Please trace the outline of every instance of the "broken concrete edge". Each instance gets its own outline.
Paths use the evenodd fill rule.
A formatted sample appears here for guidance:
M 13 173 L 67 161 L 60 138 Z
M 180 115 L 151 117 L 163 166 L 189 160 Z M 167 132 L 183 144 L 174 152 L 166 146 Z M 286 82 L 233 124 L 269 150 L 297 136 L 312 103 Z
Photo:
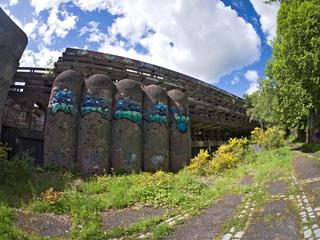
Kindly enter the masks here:
M 27 45 L 28 41 L 27 35 L 23 32 L 13 20 L 6 14 L 4 10 L 0 6 L 0 26 L 1 24 L 0 33 L 0 46 L 1 50 L 0 63 L 0 126 L 2 126 L 3 117 L 5 104 L 12 81 L 17 69 L 19 65 L 19 61 Z M 0 129 L 0 137 L 1 135 L 1 127 Z

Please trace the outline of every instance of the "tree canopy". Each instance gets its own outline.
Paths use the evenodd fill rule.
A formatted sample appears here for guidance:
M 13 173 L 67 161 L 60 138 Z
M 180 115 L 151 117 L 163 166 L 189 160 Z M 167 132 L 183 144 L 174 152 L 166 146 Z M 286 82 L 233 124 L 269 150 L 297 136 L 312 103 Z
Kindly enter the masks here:
M 320 0 L 288 0 L 286 1 L 281 1 L 281 3 L 277 18 L 277 27 L 276 36 L 273 42 L 273 55 L 267 66 L 266 73 L 269 79 L 272 79 L 273 85 L 272 95 L 275 95 L 277 108 L 270 107 L 276 112 L 272 115 L 277 117 L 276 121 L 286 127 L 304 126 L 306 118 L 310 115 L 311 112 L 320 110 Z M 255 102 L 252 106 L 258 106 L 267 102 L 264 98 L 268 97 L 271 104 L 275 97 L 263 92 L 271 90 L 267 87 L 262 87 L 257 93 L 260 99 Z M 260 118 L 265 121 L 270 121 L 265 116 L 266 109 L 262 108 Z
M 257 91 L 249 95 L 246 95 L 245 98 L 247 106 L 247 115 L 250 117 L 250 121 L 254 120 L 260 123 L 261 127 L 266 124 L 271 125 L 277 124 L 279 122 L 278 105 L 278 101 L 277 96 L 275 93 L 276 89 L 275 82 L 269 78 L 261 80 L 260 84 Z

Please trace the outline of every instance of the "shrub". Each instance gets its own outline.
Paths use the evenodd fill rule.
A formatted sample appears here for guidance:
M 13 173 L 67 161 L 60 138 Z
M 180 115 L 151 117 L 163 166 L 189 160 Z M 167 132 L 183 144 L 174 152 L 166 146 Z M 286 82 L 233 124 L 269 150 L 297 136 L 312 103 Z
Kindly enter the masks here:
M 9 160 L 8 159 L 8 151 L 10 151 L 10 149 L 7 144 L 2 144 L 1 142 L 0 147 L 0 184 L 10 184 L 19 181 L 23 180 L 30 179 L 31 175 L 32 168 L 31 167 L 31 159 L 29 155 L 25 154 L 16 155 L 16 156 Z
M 266 149 L 274 149 L 282 147 L 285 145 L 284 138 L 284 132 L 281 130 L 277 128 L 268 128 L 264 130 L 260 128 L 255 128 L 251 133 L 251 137 L 252 143 L 257 144 L 261 146 Z
M 250 141 L 246 138 L 230 138 L 228 143 L 221 146 L 218 149 L 215 153 L 214 157 L 211 160 L 209 154 L 207 150 L 200 150 L 197 156 L 192 159 L 190 165 L 185 168 L 190 171 L 190 172 L 197 175 L 201 175 L 214 174 L 222 171 L 228 169 L 235 167 L 241 163 L 246 163 L 255 161 L 256 155 L 253 149 L 250 145 Z
M 208 168 L 210 162 L 208 150 L 205 150 L 201 149 L 197 156 L 196 156 L 192 159 L 190 165 L 186 167 L 189 170 L 194 174 L 201 175 L 205 175 L 207 174 L 209 169 Z
M 246 138 L 230 138 L 227 144 L 225 144 L 219 147 L 214 158 L 212 160 L 210 165 L 211 169 L 210 169 L 212 173 L 215 173 L 220 172 L 226 169 L 229 169 L 235 167 L 240 163 L 242 162 L 246 162 L 246 158 L 249 154 L 249 140 Z

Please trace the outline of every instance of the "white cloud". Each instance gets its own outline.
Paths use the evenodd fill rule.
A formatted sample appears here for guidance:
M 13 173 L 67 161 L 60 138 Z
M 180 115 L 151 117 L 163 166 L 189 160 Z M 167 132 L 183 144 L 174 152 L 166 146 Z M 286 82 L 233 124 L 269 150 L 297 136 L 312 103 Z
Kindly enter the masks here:
M 18 0 L 10 0 L 9 4 L 10 6 L 14 6 L 14 5 L 18 4 Z
M 262 30 L 265 34 L 269 44 L 270 44 L 271 40 L 275 37 L 276 31 L 276 21 L 277 15 L 279 8 L 279 4 L 276 2 L 268 4 L 265 3 L 264 0 L 250 0 L 255 10 L 260 17 L 260 21 Z
M 248 80 L 250 84 L 249 88 L 246 92 L 247 94 L 251 94 L 257 90 L 259 85 L 259 76 L 257 71 L 255 70 L 248 70 L 244 75 L 247 80 Z
M 246 22 L 233 10 L 218 0 L 186 1 L 176 0 L 165 0 L 161 1 L 147 0 L 126 1 L 122 0 L 115 1 L 109 0 L 108 12 L 120 15 L 108 30 L 103 43 L 99 49 L 101 51 L 132 57 L 159 65 L 197 77 L 209 82 L 217 82 L 220 76 L 250 64 L 258 60 L 260 56 L 260 40 L 252 25 Z M 147 50 L 148 54 L 142 54 L 134 50 L 137 43 Z M 126 41 L 118 41 L 118 36 L 123 37 Z
M 35 11 L 37 14 L 44 10 L 48 10 L 54 8 L 59 8 L 59 7 L 61 4 L 69 2 L 71 0 L 31 0 L 31 6 L 34 7 Z
M 42 37 L 43 44 L 47 45 L 51 45 L 53 40 L 54 36 L 58 37 L 63 38 L 68 34 L 70 30 L 76 28 L 76 24 L 78 19 L 79 18 L 71 13 L 70 13 L 65 10 L 60 11 L 56 8 L 52 8 L 49 12 L 49 15 L 46 23 L 43 23 L 39 28 L 38 32 L 40 36 L 41 37 Z
M 211 83 L 216 83 L 222 75 L 251 64 L 260 59 L 260 39 L 252 25 L 239 16 L 237 12 L 225 6 L 221 0 L 204 0 L 200 1 L 184 0 L 137 0 L 133 1 L 123 0 L 31 0 L 31 4 L 37 13 L 48 9 L 49 16 L 46 22 L 40 21 L 34 21 L 28 25 L 31 36 L 37 34 L 37 40 L 41 41 L 44 47 L 52 46 L 56 37 L 64 38 L 76 25 L 78 18 L 66 10 L 64 4 L 72 3 L 84 11 L 106 10 L 115 16 L 115 21 L 106 30 L 100 30 L 97 22 L 89 22 L 88 26 L 79 29 L 79 37 L 85 37 L 88 43 L 96 42 L 100 45 L 97 50 L 133 58 L 162 66 L 196 77 Z M 28 53 L 25 58 L 32 56 L 36 60 L 35 53 Z M 142 47 L 143 51 L 136 50 Z
M 97 42 L 97 43 L 101 42 L 106 38 L 106 34 L 100 32 L 99 27 L 99 23 L 94 21 L 90 21 L 88 25 L 81 28 L 79 32 L 79 37 L 80 37 L 88 33 L 89 35 L 86 40 L 89 42 Z
M 36 37 L 36 30 L 38 26 L 39 22 L 37 19 L 33 19 L 32 21 L 26 24 L 22 27 L 23 31 L 25 32 L 28 37 L 28 38 L 35 39 Z
M 33 51 L 28 49 L 24 51 L 23 55 L 20 61 L 20 66 L 26 66 L 31 67 L 29 66 L 40 67 L 52 67 L 52 63 L 58 60 L 58 57 L 60 57 L 63 50 L 57 51 L 59 50 L 52 50 L 41 45 L 38 51 Z
M 231 84 L 234 85 L 239 83 L 240 81 L 240 80 L 239 76 L 233 76 L 235 77 L 231 80 Z
M 74 4 L 80 8 L 85 11 L 103 10 L 104 10 L 108 9 L 110 6 L 110 4 L 108 0 L 73 0 Z
M 112 2 L 115 0 L 31 0 L 31 4 L 35 9 L 36 13 L 38 13 L 44 10 L 49 10 L 53 8 L 58 8 L 61 4 L 65 4 L 71 2 L 82 10 L 84 11 L 105 10 L 109 8 L 110 8 L 110 2 Z

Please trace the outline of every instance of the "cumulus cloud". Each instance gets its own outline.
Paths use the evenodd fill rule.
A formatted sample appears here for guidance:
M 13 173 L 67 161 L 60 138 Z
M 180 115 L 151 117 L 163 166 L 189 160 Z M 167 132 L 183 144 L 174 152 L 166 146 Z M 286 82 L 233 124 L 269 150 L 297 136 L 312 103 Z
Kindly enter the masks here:
M 14 6 L 14 5 L 18 4 L 18 0 L 10 0 L 9 4 L 10 6 Z
M 61 4 L 65 4 L 70 2 L 84 11 L 105 10 L 109 8 L 110 8 L 110 2 L 114 1 L 112 0 L 31 0 L 31 4 L 35 9 L 36 13 L 38 13 L 44 10 L 50 10 L 50 9 L 59 7 Z
M 48 10 L 54 8 L 58 8 L 61 4 L 69 2 L 71 0 L 31 0 L 31 6 L 34 7 L 35 11 L 37 14 L 44 10 Z
M 260 58 L 260 39 L 252 25 L 239 16 L 237 12 L 228 7 L 220 0 L 185 1 L 179 0 L 137 0 L 133 1 L 119 0 L 31 0 L 31 4 L 37 13 L 48 9 L 49 15 L 47 22 L 36 23 L 38 29 L 37 33 L 46 47 L 51 46 L 55 37 L 65 37 L 69 31 L 75 28 L 78 18 L 66 10 L 63 6 L 71 3 L 84 11 L 105 10 L 115 16 L 114 22 L 106 29 L 100 31 L 98 22 L 91 21 L 79 30 L 79 36 L 86 38 L 88 44 L 95 42 L 99 46 L 97 50 L 133 58 L 162 66 L 196 77 L 211 83 L 217 83 L 220 77 L 232 71 L 254 63 Z M 32 24 L 29 29 L 34 29 Z
M 248 80 L 250 84 L 249 88 L 246 92 L 247 94 L 251 94 L 256 91 L 257 91 L 259 84 L 259 76 L 257 71 L 255 70 L 248 70 L 244 75 L 247 80 Z
M 31 67 L 29 66 L 42 67 L 52 67 L 52 63 L 58 60 L 58 57 L 61 56 L 62 49 L 59 51 L 50 49 L 41 45 L 38 51 L 34 51 L 29 49 L 25 50 L 22 57 L 20 61 L 20 66 L 26 66 Z
M 230 83 L 233 85 L 235 85 L 239 83 L 240 81 L 240 80 L 239 76 L 234 76 L 234 77 L 231 81 Z
M 266 36 L 267 40 L 268 40 L 269 45 L 271 41 L 275 36 L 276 32 L 276 21 L 277 15 L 279 8 L 279 4 L 276 2 L 268 4 L 265 3 L 264 0 L 250 0 L 256 12 L 260 17 L 260 21 L 262 30 Z
M 229 7 L 227 7 L 219 0 L 188 1 L 172 0 L 157 1 L 153 0 L 143 0 L 129 1 L 121 0 L 115 1 L 109 0 L 108 11 L 112 14 L 120 15 L 109 29 L 107 35 L 99 50 L 112 53 L 136 58 L 182 72 L 202 79 L 208 82 L 217 82 L 220 76 L 254 62 L 260 58 L 260 40 L 252 25 L 248 23 Z M 134 49 L 137 45 L 142 46 L 147 54 L 142 54 Z M 119 41 L 118 36 L 125 40 Z
M 79 32 L 79 37 L 84 36 L 82 35 L 88 34 L 88 37 L 85 39 L 89 42 L 97 42 L 97 43 L 101 42 L 106 38 L 106 34 L 101 32 L 99 29 L 99 23 L 94 21 L 90 21 L 87 26 L 82 27 Z
M 39 34 L 42 38 L 43 44 L 48 45 L 52 44 L 52 41 L 54 36 L 58 37 L 63 38 L 68 34 L 70 30 L 76 28 L 76 24 L 78 19 L 79 18 L 71 13 L 70 13 L 65 10 L 60 11 L 56 8 L 52 8 L 49 13 L 49 15 L 47 21 L 40 26 L 38 32 Z

